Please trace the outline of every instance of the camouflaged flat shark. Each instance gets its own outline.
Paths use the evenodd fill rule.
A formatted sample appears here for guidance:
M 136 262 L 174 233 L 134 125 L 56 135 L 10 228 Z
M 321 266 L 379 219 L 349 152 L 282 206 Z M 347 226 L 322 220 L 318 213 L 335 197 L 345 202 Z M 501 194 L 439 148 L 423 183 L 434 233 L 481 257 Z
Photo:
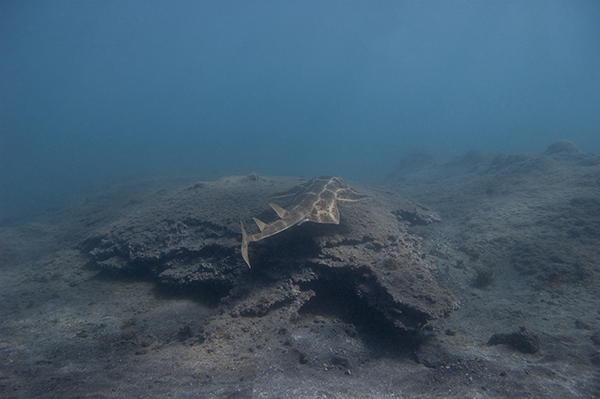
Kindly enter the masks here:
M 269 203 L 280 219 L 268 224 L 254 218 L 260 232 L 251 235 L 247 234 L 241 221 L 242 239 L 241 251 L 244 260 L 251 268 L 248 256 L 248 244 L 277 234 L 295 225 L 299 225 L 307 221 L 328 224 L 339 224 L 340 218 L 338 204 L 344 205 L 356 203 L 369 196 L 355 192 L 338 176 L 319 176 L 301 185 L 296 186 L 288 191 L 272 197 L 286 200 L 293 199 L 287 210 L 273 203 Z

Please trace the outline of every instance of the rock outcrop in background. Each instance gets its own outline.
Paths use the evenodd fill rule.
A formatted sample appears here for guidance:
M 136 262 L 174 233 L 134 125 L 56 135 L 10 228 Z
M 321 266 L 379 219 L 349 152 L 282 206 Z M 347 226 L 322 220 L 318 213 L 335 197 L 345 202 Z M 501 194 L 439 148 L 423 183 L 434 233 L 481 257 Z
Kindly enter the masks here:
M 519 272 L 538 281 L 554 285 L 569 283 L 586 285 L 592 289 L 599 280 L 598 260 L 600 256 L 600 155 L 579 151 L 573 143 L 563 140 L 550 145 L 545 152 L 516 154 L 489 154 L 473 150 L 466 155 L 447 160 L 423 153 L 414 153 L 403 160 L 399 167 L 387 177 L 386 186 L 402 195 L 409 196 L 439 212 L 453 237 L 454 244 L 475 264 L 490 268 L 509 263 Z

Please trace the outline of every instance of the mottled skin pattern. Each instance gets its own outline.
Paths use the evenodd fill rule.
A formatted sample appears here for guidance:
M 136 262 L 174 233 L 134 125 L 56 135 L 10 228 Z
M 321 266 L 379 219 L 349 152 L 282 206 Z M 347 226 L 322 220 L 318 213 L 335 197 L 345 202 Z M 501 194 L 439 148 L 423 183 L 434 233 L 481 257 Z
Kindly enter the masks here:
M 246 263 L 250 266 L 248 255 L 248 244 L 271 236 L 281 232 L 295 225 L 309 221 L 318 223 L 333 224 L 340 224 L 338 204 L 346 205 L 360 201 L 368 196 L 354 192 L 341 178 L 334 176 L 319 176 L 302 185 L 297 186 L 286 192 L 272 197 L 282 199 L 293 198 L 288 211 L 273 203 L 269 204 L 277 213 L 280 219 L 268 224 L 254 218 L 261 232 L 250 235 L 247 234 L 241 221 L 242 239 L 241 253 Z

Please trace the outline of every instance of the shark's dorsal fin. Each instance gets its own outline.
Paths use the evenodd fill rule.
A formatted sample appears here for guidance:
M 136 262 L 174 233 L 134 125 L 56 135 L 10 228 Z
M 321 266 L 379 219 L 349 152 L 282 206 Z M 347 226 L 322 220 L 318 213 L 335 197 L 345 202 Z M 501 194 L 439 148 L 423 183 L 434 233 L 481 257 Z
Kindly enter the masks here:
M 260 231 L 262 232 L 267 225 L 267 224 L 263 222 L 256 218 L 253 218 L 257 225 Z
M 271 206 L 273 210 L 277 213 L 280 218 L 284 218 L 289 212 L 283 208 L 273 203 L 268 204 Z M 262 229 L 261 230 L 262 232 Z

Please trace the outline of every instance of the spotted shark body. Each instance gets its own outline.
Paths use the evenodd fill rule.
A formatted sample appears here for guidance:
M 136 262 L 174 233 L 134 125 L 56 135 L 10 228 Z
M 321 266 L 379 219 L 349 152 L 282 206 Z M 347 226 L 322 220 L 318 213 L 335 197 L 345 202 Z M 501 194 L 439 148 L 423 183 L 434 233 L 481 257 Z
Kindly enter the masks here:
M 358 193 L 350 188 L 339 176 L 319 176 L 286 192 L 273 196 L 285 200 L 293 199 L 287 210 L 274 203 L 269 204 L 279 217 L 276 221 L 267 224 L 253 217 L 260 231 L 251 235 L 247 234 L 241 221 L 242 239 L 241 253 L 243 258 L 250 268 L 250 262 L 248 256 L 248 246 L 250 242 L 255 242 L 279 233 L 291 227 L 308 221 L 312 222 L 330 224 L 339 224 L 340 218 L 338 204 L 344 205 L 353 204 L 369 196 Z

